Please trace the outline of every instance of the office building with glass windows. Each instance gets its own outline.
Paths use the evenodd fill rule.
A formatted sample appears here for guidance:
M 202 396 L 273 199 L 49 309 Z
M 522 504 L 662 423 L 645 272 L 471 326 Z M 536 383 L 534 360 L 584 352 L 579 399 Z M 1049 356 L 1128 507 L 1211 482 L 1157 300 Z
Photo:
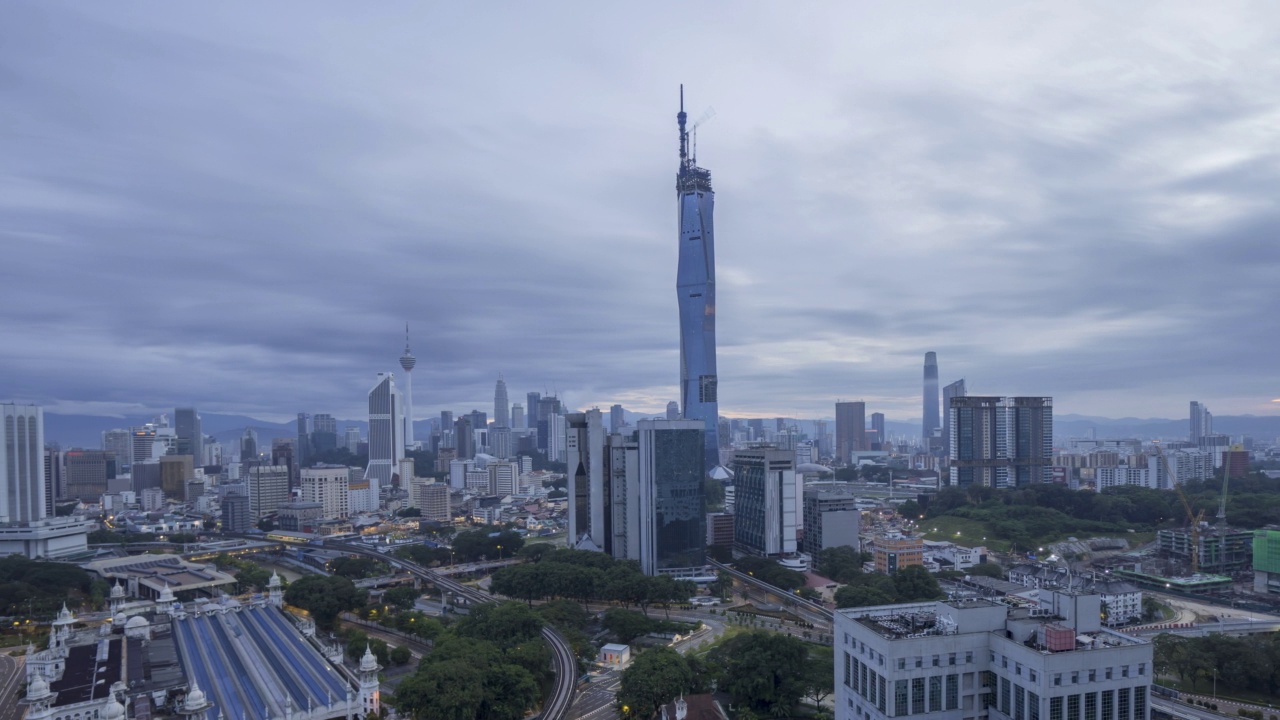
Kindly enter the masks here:
M 1149 720 L 1153 648 L 1149 640 L 1102 628 L 1100 620 L 1101 596 L 1069 591 L 1043 591 L 1039 607 L 1016 608 L 979 599 L 926 602 L 837 610 L 835 614 L 835 717 L 841 720 L 878 720 L 908 716 L 928 720 Z
M 637 490 L 639 505 L 637 516 L 640 526 L 636 530 L 639 559 L 644 572 L 649 575 L 666 574 L 682 577 L 706 575 L 706 505 L 704 493 L 704 433 L 705 424 L 696 420 L 641 420 L 638 424 Z

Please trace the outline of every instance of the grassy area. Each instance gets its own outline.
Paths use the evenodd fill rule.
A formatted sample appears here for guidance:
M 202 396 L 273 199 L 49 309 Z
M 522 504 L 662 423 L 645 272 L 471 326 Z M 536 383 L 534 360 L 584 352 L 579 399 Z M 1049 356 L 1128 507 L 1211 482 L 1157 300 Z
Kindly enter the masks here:
M 920 521 L 920 529 L 925 531 L 925 538 L 932 541 L 948 541 L 967 546 L 984 545 L 991 550 L 999 552 L 1009 552 L 1010 542 L 991 536 L 984 522 L 953 516 L 945 515 L 939 517 Z
M 983 521 L 947 515 L 920 521 L 920 529 L 925 531 L 925 538 L 932 541 L 948 541 L 967 546 L 982 545 L 996 552 L 1010 552 L 1010 542 L 995 536 Z M 1123 538 L 1129 542 L 1132 549 L 1155 540 L 1157 533 L 1153 532 L 1115 533 L 1082 533 L 1073 535 L 1049 536 L 1037 538 L 1030 549 L 1062 541 L 1072 536 L 1082 539 L 1098 536 Z M 1024 547 L 1018 547 L 1019 552 L 1029 549 Z

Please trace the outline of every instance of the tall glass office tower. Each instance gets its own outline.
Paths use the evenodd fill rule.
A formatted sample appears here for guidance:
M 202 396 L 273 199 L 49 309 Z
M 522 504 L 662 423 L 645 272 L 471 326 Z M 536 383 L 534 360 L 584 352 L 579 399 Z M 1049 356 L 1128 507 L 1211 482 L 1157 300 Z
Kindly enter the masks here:
M 714 195 L 708 170 L 698 167 L 691 149 L 681 86 L 680 110 L 677 116 L 680 140 L 680 163 L 677 176 L 679 239 L 679 259 L 677 285 L 680 321 L 681 402 L 684 419 L 701 421 L 705 424 L 704 446 L 705 466 L 708 471 L 719 464 L 718 413 L 715 328 L 715 275 L 713 219 Z

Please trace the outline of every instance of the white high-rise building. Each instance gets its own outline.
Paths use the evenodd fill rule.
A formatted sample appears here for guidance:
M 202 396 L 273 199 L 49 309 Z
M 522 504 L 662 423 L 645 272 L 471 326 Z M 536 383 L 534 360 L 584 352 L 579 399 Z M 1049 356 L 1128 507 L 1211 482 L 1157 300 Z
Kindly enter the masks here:
M 0 404 L 0 416 L 4 425 L 0 431 L 0 476 L 3 480 L 3 491 L 0 495 L 0 523 L 27 523 L 41 520 L 45 518 L 46 498 L 44 459 L 43 413 L 41 407 L 33 405 Z
M 511 427 L 510 422 L 510 404 L 508 398 L 507 388 L 504 380 L 500 374 L 496 384 L 495 390 L 494 411 L 494 427 Z
M 252 522 L 257 523 L 263 516 L 276 512 L 280 505 L 289 501 L 290 468 L 286 465 L 257 465 L 249 468 L 247 474 L 247 486 L 249 498 L 249 509 Z
M 57 558 L 87 551 L 87 533 L 96 528 L 96 522 L 72 517 L 52 517 L 50 507 L 53 491 L 46 481 L 46 456 L 44 445 L 42 408 L 32 405 L 0 404 L 0 555 L 18 554 L 31 558 Z
M 487 470 L 489 474 L 489 494 L 503 496 L 515 494 L 518 490 L 520 472 L 518 463 L 507 461 L 492 461 L 488 463 Z
M 732 461 L 736 493 L 734 510 L 735 549 L 755 555 L 773 557 L 791 555 L 797 551 L 797 534 L 802 498 L 797 496 L 797 487 L 794 455 L 792 451 L 770 447 L 736 450 Z
M 344 440 L 344 446 L 353 454 L 357 454 L 359 444 L 361 441 L 360 429 L 355 426 L 349 426 L 345 429 Z
M 402 398 L 391 373 L 380 373 L 378 381 L 369 393 L 369 425 L 368 452 L 369 462 L 365 476 L 370 486 L 370 492 L 377 498 L 383 487 L 391 487 L 392 477 L 398 468 L 399 461 L 404 458 L 405 444 L 400 436 L 403 431 L 403 409 Z
M 524 406 L 522 404 L 516 403 L 511 408 L 512 415 L 511 419 L 512 423 L 511 427 L 514 429 L 526 429 Z
M 549 413 L 546 420 L 548 429 L 546 455 L 548 460 L 559 462 L 565 461 L 565 441 L 566 433 L 565 416 L 555 413 Z
M 318 465 L 313 467 L 301 469 L 301 498 L 303 502 L 314 502 L 322 505 L 325 520 L 346 519 L 350 514 L 350 501 L 349 470 L 346 466 L 328 465 Z
M 413 426 L 412 391 L 412 371 L 416 364 L 416 359 L 410 352 L 408 333 L 408 326 L 406 323 L 406 343 L 404 353 L 399 360 L 401 366 L 404 371 L 403 382 L 403 405 L 401 421 L 403 426 L 401 431 L 402 447 L 411 448 L 415 446 Z

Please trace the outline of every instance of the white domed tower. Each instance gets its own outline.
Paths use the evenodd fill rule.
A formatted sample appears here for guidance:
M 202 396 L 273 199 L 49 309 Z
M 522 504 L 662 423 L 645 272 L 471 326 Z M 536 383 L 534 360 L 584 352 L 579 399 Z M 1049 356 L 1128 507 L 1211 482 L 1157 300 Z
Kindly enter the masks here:
M 211 706 L 205 694 L 199 687 L 197 681 L 193 678 L 189 691 L 178 709 L 178 713 L 186 720 L 200 720 Z
M 277 572 L 274 571 L 268 583 L 268 598 L 269 604 L 277 608 L 283 607 L 283 593 L 282 582 Z
M 24 702 L 30 708 L 26 716 L 31 720 L 42 720 L 51 716 L 53 712 L 52 704 L 57 695 L 50 690 L 49 684 L 41 675 L 37 675 L 29 682 Z
M 126 600 L 126 591 L 117 579 L 110 592 L 109 601 L 109 609 L 112 616 L 114 616 L 120 612 Z
M 57 617 L 52 623 L 52 629 L 50 634 L 49 649 L 59 653 L 61 657 L 66 657 L 68 652 L 67 643 L 71 634 L 71 628 L 75 621 L 75 615 L 67 608 L 65 601 Z
M 156 603 L 158 612 L 164 614 L 172 614 L 173 606 L 176 600 L 174 593 L 166 581 L 157 599 Z
M 361 659 L 359 667 L 359 690 L 362 713 L 366 717 L 371 713 L 376 714 L 380 712 L 380 681 L 377 675 L 381 667 L 367 644 L 366 652 Z

